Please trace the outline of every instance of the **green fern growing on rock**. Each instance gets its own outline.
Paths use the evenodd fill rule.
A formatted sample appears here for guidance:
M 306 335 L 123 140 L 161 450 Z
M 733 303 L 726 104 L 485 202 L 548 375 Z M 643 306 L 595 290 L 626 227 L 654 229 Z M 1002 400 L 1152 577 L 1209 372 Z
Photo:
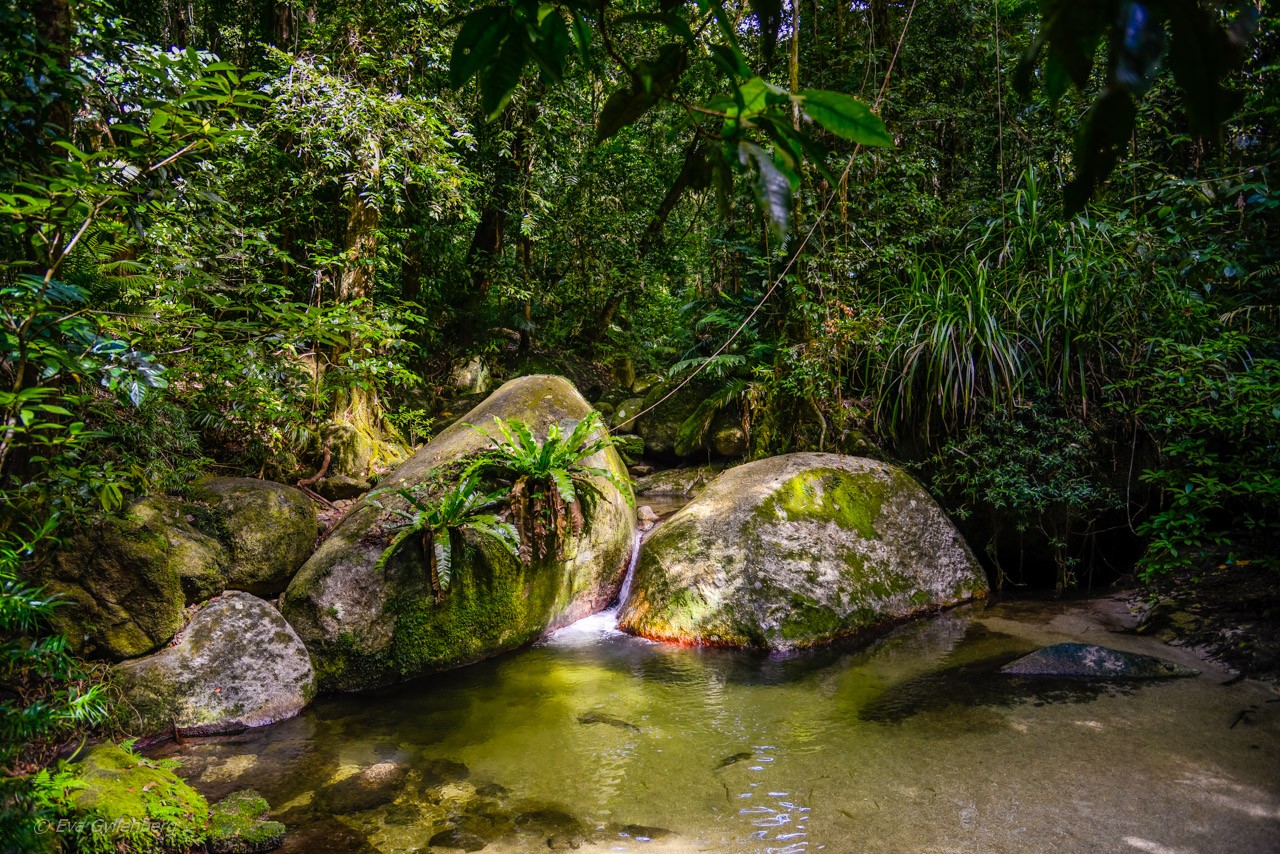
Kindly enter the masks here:
M 520 552 L 515 527 L 492 514 L 479 512 L 500 502 L 505 497 L 501 491 L 484 492 L 478 478 L 469 471 L 455 486 L 433 499 L 425 494 L 426 484 L 416 489 L 398 489 L 394 493 L 408 503 L 413 512 L 385 506 L 376 500 L 372 503 L 402 519 L 403 523 L 376 563 L 375 570 L 380 572 L 406 541 L 415 536 L 419 537 L 427 560 L 431 586 L 437 602 L 441 601 L 453 579 L 454 568 L 463 548 L 463 532 L 468 530 L 495 540 L 516 557 Z
M 494 448 L 477 457 L 468 470 L 511 481 L 509 496 L 514 522 L 520 535 L 519 557 L 525 563 L 555 555 L 561 556 L 570 533 L 579 534 L 585 525 L 583 502 L 592 500 L 600 494 L 592 478 L 599 477 L 614 485 L 629 503 L 633 501 L 629 486 L 610 469 L 585 464 L 587 459 L 613 445 L 613 440 L 600 425 L 599 414 L 593 411 L 580 421 L 566 434 L 559 423 L 550 424 L 545 440 L 539 441 L 527 424 L 517 420 L 506 420 L 495 416 L 492 432 L 472 427 L 493 442 Z

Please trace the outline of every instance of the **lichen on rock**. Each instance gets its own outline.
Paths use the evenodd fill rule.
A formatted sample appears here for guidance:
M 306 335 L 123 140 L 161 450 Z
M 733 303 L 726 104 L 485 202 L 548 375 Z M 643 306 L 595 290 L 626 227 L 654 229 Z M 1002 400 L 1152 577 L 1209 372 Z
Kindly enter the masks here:
M 128 705 L 138 717 L 128 723 L 136 730 L 150 734 L 176 730 L 179 734 L 200 735 L 235 732 L 289 718 L 300 712 L 315 694 L 315 676 L 306 649 L 290 626 L 272 605 L 244 592 L 230 592 L 201 606 L 174 646 L 147 657 L 128 661 L 116 666 Z
M 643 546 L 631 594 L 621 616 L 621 627 L 650 638 L 774 650 L 801 648 L 979 596 L 989 589 L 981 568 L 948 518 L 918 483 L 902 470 L 874 460 L 808 452 L 772 458 L 726 470 L 693 501 L 659 528 Z

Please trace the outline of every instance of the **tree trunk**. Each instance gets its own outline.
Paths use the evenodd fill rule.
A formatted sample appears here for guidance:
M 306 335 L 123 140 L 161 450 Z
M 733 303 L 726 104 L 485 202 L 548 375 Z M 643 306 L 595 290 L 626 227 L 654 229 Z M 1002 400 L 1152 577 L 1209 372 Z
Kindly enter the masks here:
M 352 191 L 344 243 L 346 262 L 339 282 L 338 297 L 340 302 L 350 302 L 360 299 L 372 299 L 374 288 L 374 265 L 377 249 L 377 229 L 379 222 L 379 213 L 360 193 Z
M 38 0 L 35 9 L 37 32 L 48 52 L 55 60 L 59 69 L 66 74 L 70 74 L 72 47 L 71 43 L 72 29 L 71 9 L 68 0 Z M 72 109 L 64 98 L 57 98 L 49 104 L 46 114 L 46 120 L 60 129 L 64 135 L 70 135 L 72 128 Z

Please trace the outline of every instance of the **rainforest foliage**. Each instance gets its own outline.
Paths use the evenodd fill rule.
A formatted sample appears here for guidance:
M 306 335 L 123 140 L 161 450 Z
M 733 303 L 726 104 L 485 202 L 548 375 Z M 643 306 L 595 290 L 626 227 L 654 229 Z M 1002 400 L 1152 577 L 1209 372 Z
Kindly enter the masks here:
M 34 703 L 64 724 L 95 715 L 100 699 L 56 647 L 30 645 L 49 603 L 20 576 L 64 527 L 148 493 L 176 490 L 207 469 L 307 483 L 323 466 L 367 476 L 465 411 L 457 369 L 507 376 L 536 371 L 568 374 L 591 400 L 618 405 L 640 374 L 689 383 L 698 396 L 681 424 L 682 448 L 704 448 L 715 424 L 738 425 L 752 457 L 809 449 L 882 456 L 910 464 L 959 520 L 999 582 L 1061 588 L 1134 570 L 1147 576 L 1222 562 L 1273 564 L 1280 510 L 1280 218 L 1276 16 L 1270 4 L 931 0 L 592 2 L 128 0 L 11 0 L 0 9 L 0 436 L 1 668 L 26 688 L 0 696 L 7 742 Z M 424 503 L 409 527 L 448 543 L 482 501 L 449 515 Z

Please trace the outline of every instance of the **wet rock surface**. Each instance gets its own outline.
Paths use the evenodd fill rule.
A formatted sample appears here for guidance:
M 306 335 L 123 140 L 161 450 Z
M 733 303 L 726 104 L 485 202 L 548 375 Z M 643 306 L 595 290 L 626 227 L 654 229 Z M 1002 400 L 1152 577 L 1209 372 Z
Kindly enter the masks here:
M 1151 656 L 1125 652 L 1096 645 L 1073 643 L 1064 643 L 1043 648 L 1003 666 L 1000 672 L 1009 675 L 1086 679 L 1153 679 L 1197 676 L 1199 671 Z

